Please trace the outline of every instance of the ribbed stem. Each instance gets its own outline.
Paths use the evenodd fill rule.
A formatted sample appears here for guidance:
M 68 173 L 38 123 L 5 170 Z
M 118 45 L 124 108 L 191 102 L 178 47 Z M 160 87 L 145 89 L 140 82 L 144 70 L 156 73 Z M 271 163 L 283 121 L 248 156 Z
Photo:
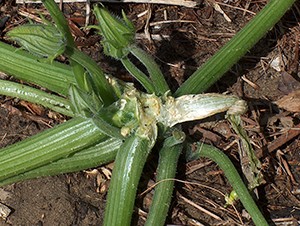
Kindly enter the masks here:
M 51 176 L 60 174 L 65 173 L 75 172 L 83 170 L 90 168 L 94 168 L 106 163 L 113 161 L 123 141 L 113 138 L 105 138 L 104 140 L 94 146 L 80 151 L 71 156 L 64 158 L 60 159 L 56 161 L 21 174 L 11 177 L 0 182 L 0 186 L 2 186 L 30 179 L 47 176 Z
M 159 153 L 159 159 L 156 179 L 157 185 L 155 186 L 155 190 L 153 198 L 145 226 L 151 226 L 153 225 L 158 226 L 162 226 L 164 225 L 171 201 L 172 195 L 173 194 L 174 180 L 176 173 L 177 168 L 177 164 L 182 148 L 182 143 L 185 137 L 184 134 L 179 132 L 177 137 L 173 136 L 166 139 L 162 148 Z
M 66 53 L 71 59 L 79 64 L 87 70 L 92 78 L 92 84 L 94 88 L 95 93 L 99 96 L 106 106 L 107 106 L 114 102 L 115 100 L 114 92 L 111 86 L 105 77 L 104 73 L 103 72 L 94 60 L 92 60 L 89 56 L 78 50 L 74 48 L 71 48 L 67 47 L 66 52 Z
M 159 67 L 152 57 L 147 54 L 146 52 L 139 48 L 133 45 L 129 47 L 129 51 L 139 60 L 141 61 L 144 66 L 145 66 L 148 72 L 153 84 L 155 84 L 156 93 L 154 94 L 158 95 L 162 95 L 166 93 L 166 92 L 170 90 L 168 85 Z
M 74 118 L 64 123 L 53 128 L 42 132 L 23 141 L 17 143 L 6 148 L 1 149 L 0 154 L 0 181 L 25 172 L 30 170 L 50 163 L 62 158 L 64 158 L 83 149 L 91 146 L 98 142 L 105 137 L 90 120 L 79 118 Z
M 141 85 L 145 88 L 147 92 L 151 94 L 151 93 L 155 93 L 155 88 L 153 84 L 147 76 L 141 71 L 126 57 L 124 58 L 122 58 L 121 61 L 123 65 L 130 74 L 141 83 Z
M 244 184 L 235 167 L 227 156 L 222 152 L 213 146 L 200 143 L 198 143 L 196 150 L 192 150 L 192 146 L 187 153 L 187 159 L 198 157 L 205 157 L 209 158 L 218 164 L 219 167 L 223 170 L 226 177 L 231 185 L 238 196 L 243 205 L 248 212 L 252 218 L 253 222 L 258 226 L 268 226 L 268 224 L 258 207 L 254 201 L 247 188 Z
M 12 82 L 5 80 L 0 80 L 0 94 L 3 95 L 9 96 L 16 97 L 29 102 L 39 104 L 52 110 L 68 116 L 74 116 L 70 106 L 70 102 L 64 98 L 54 95 L 45 92 L 28 86 L 13 82 Z
M 279 21 L 284 14 L 293 4 L 296 0 L 270 0 L 268 4 L 239 32 L 223 47 L 212 57 L 186 80 L 175 93 L 176 96 L 180 96 L 186 94 L 194 94 L 203 92 L 206 90 L 218 80 L 243 56 Z
M 72 69 L 68 66 L 57 62 L 47 63 L 40 61 L 38 57 L 36 57 L 29 53 L 19 49 L 17 49 L 7 44 L 0 42 L 0 71 L 8 74 L 13 76 L 18 79 L 39 85 L 52 91 L 58 93 L 62 95 L 67 95 L 70 83 L 75 83 L 75 80 L 73 76 Z
M 104 221 L 104 226 L 129 226 L 131 222 L 131 218 L 133 210 L 137 188 L 140 177 L 145 163 L 150 150 L 149 144 L 149 140 L 138 136 L 133 135 L 125 140 L 124 144 L 120 148 L 117 154 L 113 171 L 108 195 Z
M 74 47 L 74 40 L 70 31 L 67 21 L 55 1 L 51 0 L 42 0 L 42 2 L 49 12 L 55 24 L 62 34 L 66 37 L 67 41 L 67 45 L 71 47 Z

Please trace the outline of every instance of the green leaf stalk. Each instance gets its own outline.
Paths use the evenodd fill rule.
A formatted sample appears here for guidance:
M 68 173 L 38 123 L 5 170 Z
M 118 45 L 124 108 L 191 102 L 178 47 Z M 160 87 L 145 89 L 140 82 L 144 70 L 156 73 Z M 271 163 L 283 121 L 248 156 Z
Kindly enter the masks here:
M 178 89 L 175 93 L 175 96 L 180 96 L 186 94 L 200 93 L 205 91 L 218 80 L 242 57 L 273 27 L 293 4 L 296 0 L 270 0 L 266 6 L 240 31 L 224 46 L 215 54 L 202 66 L 191 75 Z

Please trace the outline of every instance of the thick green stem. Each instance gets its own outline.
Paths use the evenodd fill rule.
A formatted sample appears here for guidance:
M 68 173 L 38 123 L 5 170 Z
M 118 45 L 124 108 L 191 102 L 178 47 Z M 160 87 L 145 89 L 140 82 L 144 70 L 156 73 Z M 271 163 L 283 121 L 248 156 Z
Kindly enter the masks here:
M 155 93 L 155 88 L 154 86 L 148 77 L 141 71 L 126 57 L 124 58 L 122 58 L 121 61 L 123 65 L 130 74 L 139 81 L 146 90 L 147 92 L 151 94 L 151 93 Z
M 181 85 L 175 93 L 176 97 L 187 94 L 194 94 L 203 92 L 206 90 L 218 80 L 243 56 L 279 21 L 284 14 L 293 4 L 296 0 L 270 0 L 270 1 L 261 12 L 260 12 L 239 32 L 217 53 L 199 69 L 191 75 L 189 79 Z
M 4 180 L 0 182 L 0 186 L 2 186 L 26 180 L 40 177 L 57 175 L 64 173 L 76 172 L 90 168 L 94 168 L 106 163 L 113 161 L 123 141 L 113 138 L 104 139 L 104 140 L 92 147 L 83 150 L 78 152 L 73 155 L 48 164 L 15 176 Z
M 258 226 L 268 226 L 268 224 L 255 202 L 249 192 L 247 188 L 244 184 L 235 167 L 227 156 L 222 152 L 216 148 L 210 145 L 208 145 L 201 143 L 197 143 L 197 149 L 195 150 L 191 147 L 188 148 L 187 155 L 187 160 L 194 159 L 198 157 L 205 157 L 209 158 L 218 164 L 218 165 L 223 171 L 229 182 L 238 196 L 243 205 L 248 212 L 252 218 L 253 222 Z
M 67 47 L 66 52 L 67 55 L 74 61 L 78 63 L 87 70 L 92 78 L 94 89 L 94 90 L 98 96 L 99 95 L 106 106 L 107 106 L 114 102 L 115 100 L 114 92 L 111 86 L 105 76 L 103 72 L 94 60 L 93 60 L 88 56 L 82 52 L 74 48 L 71 48 Z
M 185 137 L 183 132 L 175 131 L 176 134 L 166 139 L 162 148 L 159 153 L 159 160 L 156 179 L 157 184 L 155 188 L 155 192 L 153 198 L 145 226 L 151 226 L 153 225 L 158 226 L 162 226 L 164 225 L 171 201 L 172 195 L 173 194 L 174 180 L 176 173 L 177 168 L 177 164 L 182 148 L 182 143 Z
M 81 150 L 96 144 L 106 136 L 101 134 L 96 126 L 92 122 L 91 120 L 79 118 L 73 118 L 65 123 L 40 133 L 25 140 L 0 150 L 0 181 L 4 180 L 10 177 L 12 177 L 30 170 L 50 163 L 62 158 L 64 158 Z
M 73 117 L 74 115 L 72 111 L 70 106 L 70 102 L 64 98 L 54 95 L 45 92 L 25 85 L 12 82 L 5 80 L 0 80 L 0 94 L 3 95 L 9 96 L 16 97 L 29 102 L 39 104 L 52 110 L 60 113 L 65 115 Z
M 151 148 L 149 145 L 150 141 L 148 139 L 133 135 L 125 140 L 124 144 L 120 148 L 117 154 L 114 167 L 108 195 L 104 221 L 104 226 L 129 226 L 131 222 L 131 217 L 133 210 L 137 188 L 138 183 L 146 160 Z
M 67 21 L 64 16 L 62 12 L 60 10 L 57 4 L 52 0 L 42 0 L 42 2 L 49 12 L 51 16 L 55 23 L 55 24 L 62 34 L 66 37 L 67 41 L 67 45 L 71 47 L 75 47 L 74 42 L 74 40 L 70 31 Z
M 15 78 L 23 80 L 46 88 L 54 92 L 58 93 L 62 95 L 67 95 L 70 84 L 75 82 L 71 67 L 57 62 L 48 63 L 41 61 L 36 57 L 29 53 L 11 46 L 0 41 L 0 71 L 6 73 L 15 77 Z
M 162 95 L 166 93 L 166 92 L 170 90 L 168 85 L 159 67 L 152 57 L 149 56 L 146 52 L 139 48 L 133 45 L 129 47 L 129 51 L 139 60 L 142 62 L 142 63 L 146 68 L 154 85 L 156 90 L 156 95 Z

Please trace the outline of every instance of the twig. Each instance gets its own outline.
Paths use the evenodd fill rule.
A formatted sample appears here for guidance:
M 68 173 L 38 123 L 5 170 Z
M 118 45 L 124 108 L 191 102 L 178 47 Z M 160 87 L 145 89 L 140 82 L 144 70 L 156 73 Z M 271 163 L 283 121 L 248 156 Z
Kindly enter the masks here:
M 278 150 L 276 154 L 277 157 L 281 166 L 285 171 L 290 178 L 291 182 L 295 185 L 297 185 L 297 184 L 296 180 L 291 171 L 287 161 L 283 158 L 284 154 L 282 151 Z
M 158 21 L 149 23 L 149 26 L 153 26 L 169 23 L 196 23 L 195 21 L 187 20 L 164 20 L 162 21 Z
M 211 3 L 213 7 L 217 12 L 221 13 L 227 22 L 232 22 L 228 15 L 226 14 L 217 2 L 211 1 Z
M 152 15 L 152 9 L 151 5 L 148 5 L 148 7 L 146 17 L 146 21 L 145 25 L 144 30 L 145 35 L 148 40 L 151 41 L 151 35 L 149 29 L 150 20 Z
M 217 220 L 222 220 L 222 218 L 206 209 L 202 207 L 191 201 L 183 196 L 179 194 L 179 196 L 182 200 L 191 205 L 197 209 L 207 214 Z
M 184 0 L 93 0 L 90 2 L 101 2 L 120 3 L 142 3 L 159 4 L 176 5 L 188 7 L 196 7 L 197 3 L 196 1 Z M 16 0 L 16 3 L 20 4 L 25 3 L 39 3 L 42 1 L 26 0 Z M 86 2 L 86 0 L 64 0 L 62 1 L 66 3 L 69 2 Z M 55 0 L 56 2 L 60 2 L 60 0 Z
M 256 90 L 259 90 L 260 89 L 259 85 L 258 85 L 250 80 L 244 75 L 243 76 L 242 74 L 241 79 L 249 85 Z
M 294 127 L 289 130 L 284 134 L 283 134 L 277 138 L 267 145 L 266 150 L 267 148 L 268 153 L 271 153 L 276 150 L 280 147 L 288 142 L 299 135 L 300 135 L 300 124 L 298 124 L 298 125 Z M 256 154 L 258 158 L 260 158 L 264 156 L 263 149 L 260 149 Z
M 221 196 L 225 197 L 226 195 L 220 191 L 212 187 L 207 186 L 199 183 L 186 181 L 173 178 L 167 178 L 169 179 L 164 179 L 151 185 L 151 186 L 141 193 L 140 192 L 139 196 L 143 196 L 143 195 L 151 190 L 160 183 L 167 181 L 168 181 L 172 180 L 178 182 L 186 184 L 184 185 L 190 184 L 188 185 L 193 185 L 206 188 L 211 190 L 215 192 L 220 194 Z
M 41 23 L 43 22 L 42 19 L 37 16 L 36 16 L 33 14 L 29 12 L 24 11 L 26 10 L 20 9 L 18 10 L 18 14 L 25 17 L 37 22 Z
M 151 39 L 156 41 L 169 40 L 170 40 L 170 36 L 168 35 L 155 34 L 151 34 Z M 135 37 L 137 39 L 135 40 L 139 40 L 146 39 L 147 38 L 145 34 L 146 33 L 137 33 Z
M 253 15 L 256 15 L 256 13 L 249 10 L 234 6 L 227 4 L 226 3 L 218 2 L 218 4 L 224 6 L 235 9 L 240 10 Z
M 283 134 L 280 136 L 267 146 L 267 148 L 269 152 L 270 153 L 277 149 L 281 146 L 286 143 L 300 134 L 300 124 L 298 124 L 298 125 L 289 130 L 286 134 Z

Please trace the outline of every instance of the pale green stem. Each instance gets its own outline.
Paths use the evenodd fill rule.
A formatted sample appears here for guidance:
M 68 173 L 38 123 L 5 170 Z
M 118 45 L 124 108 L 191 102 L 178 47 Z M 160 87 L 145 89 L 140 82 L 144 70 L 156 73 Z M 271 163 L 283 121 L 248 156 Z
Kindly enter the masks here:
M 3 95 L 19 98 L 26 101 L 37 104 L 41 105 L 59 113 L 69 116 L 73 117 L 74 116 L 70 106 L 70 102 L 64 98 L 54 95 L 45 92 L 25 85 L 5 80 L 0 80 L 0 94 Z
M 147 92 L 151 94 L 151 93 L 155 93 L 155 88 L 153 84 L 147 76 L 140 70 L 126 57 L 124 58 L 122 58 L 121 61 L 123 65 L 130 74 L 139 81 L 146 90 Z
M 159 67 L 152 57 L 150 56 L 144 51 L 136 46 L 133 45 L 129 47 L 129 51 L 145 66 L 150 76 L 150 78 L 156 90 L 156 95 L 162 95 L 166 93 L 166 92 L 170 90 L 168 85 Z
M 156 180 L 157 185 L 155 186 L 155 190 L 145 226 L 153 226 L 151 225 L 159 226 L 163 226 L 165 222 L 169 209 L 173 192 L 174 183 L 174 179 L 176 174 L 178 160 L 182 149 L 182 143 L 184 140 L 185 136 L 183 132 L 176 131 L 177 134 L 172 136 L 165 139 L 164 144 L 162 148 L 159 152 L 159 159 Z

